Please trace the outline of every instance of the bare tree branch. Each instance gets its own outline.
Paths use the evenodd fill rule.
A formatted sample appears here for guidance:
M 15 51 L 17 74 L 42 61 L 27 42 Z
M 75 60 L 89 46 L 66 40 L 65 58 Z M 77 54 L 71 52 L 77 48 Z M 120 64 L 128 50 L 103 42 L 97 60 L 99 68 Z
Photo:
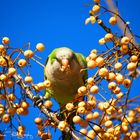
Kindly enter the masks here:
M 18 74 L 14 74 L 13 77 L 16 81 L 16 83 L 20 85 L 23 90 L 24 90 L 27 97 L 34 102 L 34 103 L 40 110 L 40 111 L 48 117 L 51 118 L 52 121 L 57 125 L 58 125 L 60 121 L 56 118 L 56 114 L 54 114 L 54 113 L 50 111 L 46 108 L 45 107 L 42 103 L 37 104 L 35 98 L 33 97 L 35 97 L 31 90 L 30 91 L 30 87 L 26 85 L 24 81 L 20 75 Z M 67 126 L 65 130 L 66 133 L 70 133 L 72 135 L 73 139 L 77 140 L 81 140 L 81 138 L 80 138 Z

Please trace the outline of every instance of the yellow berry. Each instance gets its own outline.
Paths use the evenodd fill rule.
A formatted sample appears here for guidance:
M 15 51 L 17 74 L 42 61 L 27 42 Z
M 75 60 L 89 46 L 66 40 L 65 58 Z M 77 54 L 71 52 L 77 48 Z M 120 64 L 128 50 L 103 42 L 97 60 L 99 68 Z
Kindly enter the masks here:
M 78 92 L 80 95 L 84 95 L 85 94 L 87 90 L 85 86 L 82 86 L 78 88 Z
M 87 132 L 87 130 L 83 128 L 81 129 L 80 130 L 81 135 L 86 136 Z
M 97 22 L 99 25 L 103 22 L 102 21 L 101 19 L 98 19 Z
M 89 130 L 91 131 L 88 131 L 87 135 L 86 140 L 91 140 L 92 139 L 93 140 L 95 138 L 96 134 L 94 130 Z
M 30 106 L 29 105 L 27 102 L 23 101 L 21 103 L 21 107 L 25 109 L 26 109 Z
M 123 97 L 125 95 L 121 92 L 117 94 L 116 93 L 116 97 L 119 99 Z
M 85 107 L 86 105 L 87 104 L 83 101 L 82 101 L 78 103 L 78 107 Z
M 67 103 L 66 106 L 66 110 L 71 111 L 75 108 L 74 107 L 73 103 Z
M 110 115 L 115 113 L 116 111 L 116 109 L 112 106 L 110 106 L 106 111 L 106 113 Z
M 47 133 L 42 132 L 41 135 L 41 140 L 51 140 L 52 136 L 50 132 L 45 132 Z
M 131 133 L 130 140 L 132 137 L 132 140 L 134 139 L 137 140 L 139 137 L 139 133 L 134 131 Z
M 1 74 L 0 77 L 1 82 L 2 81 L 6 81 L 7 79 L 7 75 L 5 74 Z
M 90 61 L 91 60 L 89 56 L 87 57 L 86 58 L 86 62 Z
M 123 83 L 124 87 L 129 88 L 131 85 L 131 80 L 129 79 L 124 79 Z
M 138 61 L 138 57 L 136 55 L 132 55 L 130 58 L 130 61 L 135 63 L 136 62 Z
M 41 82 L 37 84 L 38 90 L 41 90 L 45 88 L 45 86 L 43 82 Z
M 104 38 L 106 42 L 112 41 L 113 37 L 113 34 L 111 33 L 107 33 Z
M 128 126 L 123 125 L 122 127 L 122 131 L 125 133 L 128 132 L 129 129 Z
M 114 68 L 117 70 L 121 70 L 122 66 L 123 65 L 119 62 L 117 62 L 116 64 L 115 62 Z
M 133 110 L 129 110 L 128 115 L 130 117 L 135 117 L 136 116 L 136 112 Z
M 123 112 L 122 108 L 121 108 L 120 109 L 119 108 L 117 112 L 119 113 L 117 114 L 122 114 Z
M 99 89 L 98 86 L 95 85 L 90 88 L 90 92 L 94 94 L 97 93 L 98 93 Z
M 89 56 L 90 59 L 95 60 L 96 60 L 97 56 L 97 54 L 95 53 L 91 53 Z
M 90 68 L 91 68 L 91 69 L 96 67 L 96 62 L 93 60 L 89 60 L 87 63 L 87 67 Z
M 96 64 L 99 68 L 100 67 L 104 65 L 104 58 L 100 57 L 99 56 L 96 60 Z
M 108 72 L 107 68 L 102 68 L 100 69 L 99 70 L 99 75 L 100 77 L 104 77 L 108 75 L 109 71 Z
M 98 104 L 98 108 L 102 111 L 104 110 L 104 103 L 103 102 L 99 102 Z
M 129 44 L 130 40 L 129 37 L 125 36 L 121 39 L 121 44 L 125 44 L 125 45 Z
M 16 113 L 19 115 L 23 115 L 22 114 L 24 111 L 25 110 L 21 107 L 20 107 L 16 109 Z
M 94 112 L 92 115 L 93 120 L 94 119 L 97 119 L 100 115 L 98 112 Z
M 107 80 L 111 81 L 110 82 L 114 81 L 116 76 L 113 72 L 108 72 L 110 73 L 106 76 Z
M 108 128 L 110 128 L 112 125 L 113 124 L 111 120 L 109 120 L 105 122 L 105 126 Z
M 111 91 L 116 89 L 117 86 L 115 82 L 110 82 L 108 85 L 108 87 Z
M 132 71 L 136 70 L 136 63 L 130 62 L 129 64 L 128 62 L 127 69 L 130 71 Z
M 42 123 L 42 118 L 38 117 L 34 119 L 34 122 L 38 125 Z
M 93 51 L 92 49 L 90 53 L 92 54 L 96 54 L 96 56 L 98 51 L 95 49 L 93 49 Z
M 109 20 L 109 22 L 111 25 L 115 25 L 117 22 L 117 18 L 113 16 L 113 18 L 112 16 Z
M 24 52 L 24 56 L 27 58 L 29 58 L 33 57 L 34 54 L 32 50 L 27 50 Z
M 10 39 L 7 37 L 3 37 L 2 39 L 2 43 L 7 45 L 8 43 L 9 45 Z
M 46 48 L 45 47 L 43 43 L 39 43 L 36 45 L 36 49 L 41 52 L 42 51 Z
M 93 25 L 96 21 L 96 20 L 95 16 L 90 16 L 90 20 Z
M 131 124 L 134 122 L 135 118 L 133 117 L 129 117 L 131 116 L 127 117 L 127 121 Z
M 91 85 L 94 84 L 94 78 L 90 77 L 87 79 L 87 83 Z
M 3 106 L 0 106 L 0 117 L 4 112 L 5 111 Z
M 73 121 L 75 124 L 79 124 L 81 121 L 81 120 L 80 116 L 77 116 L 77 115 L 73 117 Z
M 85 24 L 89 24 L 87 23 L 91 22 L 91 18 L 89 16 L 87 19 L 86 17 Z
M 97 131 L 95 132 L 100 132 L 101 130 L 100 126 L 96 125 L 94 125 L 93 128 L 93 130 Z
M 23 138 L 25 133 L 26 132 L 22 130 L 17 132 L 17 136 L 20 138 Z
M 50 100 L 46 100 L 48 101 L 45 101 L 44 106 L 48 109 L 50 109 L 52 106 L 52 102 Z
M 129 49 L 129 47 L 127 45 L 123 44 L 122 44 L 120 48 L 121 53 L 124 55 L 128 53 Z
M 115 79 L 118 84 L 122 84 L 124 80 L 124 79 L 123 75 L 119 74 L 118 73 Z
M 105 110 L 109 108 L 110 106 L 109 102 L 104 102 L 103 106 Z
M 100 11 L 100 6 L 98 5 L 94 5 L 92 9 L 93 12 L 96 13 Z
M 25 59 L 20 59 L 18 62 L 18 66 L 22 68 L 25 67 L 27 63 Z
M 10 88 L 12 88 L 14 84 L 14 81 L 12 79 L 8 79 L 6 82 L 6 85 Z
M 49 88 L 51 86 L 51 82 L 48 80 L 46 80 L 43 82 L 46 88 Z
M 114 132 L 114 128 L 112 127 L 107 129 L 107 133 L 113 134 Z
M 16 73 L 16 69 L 12 67 L 8 69 L 8 75 L 12 76 L 13 75 Z
M 85 107 L 78 107 L 77 112 L 77 113 L 81 114 L 85 114 L 85 110 L 86 112 Z
M 115 89 L 114 91 L 113 89 L 113 93 L 118 94 L 121 92 L 120 86 L 119 88 L 118 85 Z
M 94 114 L 90 113 L 86 115 L 86 119 L 87 121 L 91 121 L 93 119 L 93 115 Z
M 19 126 L 18 127 L 18 131 L 23 131 L 21 130 L 25 131 L 25 126 L 21 125 Z
M 31 83 L 32 83 L 33 80 L 31 76 L 26 76 L 24 80 L 26 81 L 24 82 Z
M 4 114 L 2 117 L 2 121 L 5 123 L 9 123 L 10 121 L 10 115 L 8 114 Z
M 90 107 L 94 108 L 96 105 L 96 101 L 94 100 L 90 100 L 86 102 L 89 104 L 86 105 L 90 105 Z
M 4 47 L 1 43 L 0 45 L 0 53 L 2 53 L 4 49 Z
M 5 59 L 1 56 L 0 57 L 0 66 L 6 66 L 7 64 Z
M 101 38 L 99 41 L 100 46 L 101 45 L 104 45 L 106 42 L 104 38 Z

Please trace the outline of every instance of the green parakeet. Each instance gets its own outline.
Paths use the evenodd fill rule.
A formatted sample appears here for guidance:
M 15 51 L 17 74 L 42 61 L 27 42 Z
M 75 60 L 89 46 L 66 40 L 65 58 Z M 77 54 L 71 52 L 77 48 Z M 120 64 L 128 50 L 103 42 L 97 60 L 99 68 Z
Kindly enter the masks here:
M 60 104 L 65 104 L 73 100 L 77 91 L 78 87 L 79 87 L 84 84 L 87 77 L 87 72 L 86 70 L 82 71 L 80 70 L 86 68 L 86 62 L 85 58 L 82 54 L 73 52 L 71 49 L 64 47 L 60 48 L 58 48 L 54 49 L 48 57 L 48 59 L 47 59 L 44 71 L 45 79 L 48 79 L 51 83 L 51 87 L 46 90 L 45 96 L 49 98 L 52 97 Z

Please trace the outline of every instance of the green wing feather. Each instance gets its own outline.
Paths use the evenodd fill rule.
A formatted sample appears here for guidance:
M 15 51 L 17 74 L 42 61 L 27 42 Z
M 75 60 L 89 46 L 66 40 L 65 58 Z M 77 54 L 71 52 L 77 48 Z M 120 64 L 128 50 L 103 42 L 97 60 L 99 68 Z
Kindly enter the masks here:
M 50 55 L 48 57 L 50 60 L 52 64 L 56 58 L 56 51 L 60 48 L 55 48 L 57 49 L 54 49 Z M 47 64 L 47 63 L 46 62 L 46 64 Z
M 56 50 L 55 48 L 47 58 L 45 63 L 45 67 L 50 59 L 51 63 L 53 63 L 56 58 L 56 52 L 58 48 L 56 48 Z M 45 79 L 47 79 L 46 75 L 45 74 L 45 70 L 44 73 Z
M 56 52 L 58 48 L 57 48 L 52 51 L 52 52 L 48 57 L 46 61 L 45 65 L 45 67 L 50 59 L 50 61 L 52 64 L 56 58 Z M 48 98 L 52 97 L 53 93 L 52 93 L 51 89 L 46 89 L 45 92 L 45 96 Z M 44 69 L 44 74 L 45 80 L 47 80 L 46 73 L 45 75 L 45 71 Z
M 81 66 L 81 67 L 83 70 L 82 69 L 83 75 L 84 84 L 86 82 L 88 75 L 86 68 L 87 68 L 87 65 L 85 56 L 80 53 L 74 53 L 76 54 L 76 58 L 78 62 Z

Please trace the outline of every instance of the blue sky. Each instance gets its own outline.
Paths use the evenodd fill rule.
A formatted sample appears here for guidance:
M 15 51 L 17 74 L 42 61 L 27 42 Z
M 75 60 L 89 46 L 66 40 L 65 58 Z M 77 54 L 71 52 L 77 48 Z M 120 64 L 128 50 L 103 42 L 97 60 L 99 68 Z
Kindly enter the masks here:
M 80 52 L 87 56 L 92 49 L 101 49 L 102 46 L 98 45 L 98 40 L 103 37 L 105 32 L 96 24 L 91 26 L 91 24 L 87 25 L 84 24 L 85 20 L 89 15 L 88 14 L 91 7 L 84 6 L 84 4 L 92 3 L 92 0 L 72 0 L 68 1 L 64 0 L 8 0 L 0 0 L 0 19 L 1 17 L 0 24 L 0 40 L 3 36 L 7 36 L 11 39 L 10 46 L 11 46 L 20 48 L 25 45 L 29 42 L 31 43 L 31 49 L 35 50 L 35 45 L 39 42 L 43 42 L 46 48 L 44 52 L 38 53 L 42 58 L 41 62 L 44 63 L 48 55 L 54 48 L 59 47 L 65 47 L 63 46 L 69 47 L 75 51 Z M 140 34 L 140 29 L 139 27 L 140 23 L 140 18 L 139 14 L 140 12 L 139 4 L 140 6 L 140 1 L 136 0 L 119 0 L 119 8 L 121 15 L 127 20 L 125 21 L 130 21 L 130 25 L 135 34 Z M 32 67 L 31 74 L 34 78 L 34 82 L 36 83 L 43 80 L 43 69 L 32 61 Z M 25 123 L 28 123 L 27 127 L 29 131 L 29 133 L 34 134 L 35 130 L 35 126 L 31 127 L 34 116 L 38 116 L 38 111 L 31 108 L 31 112 L 29 118 L 24 119 Z M 140 91 L 137 87 L 137 80 L 134 87 L 135 89 L 135 95 Z

